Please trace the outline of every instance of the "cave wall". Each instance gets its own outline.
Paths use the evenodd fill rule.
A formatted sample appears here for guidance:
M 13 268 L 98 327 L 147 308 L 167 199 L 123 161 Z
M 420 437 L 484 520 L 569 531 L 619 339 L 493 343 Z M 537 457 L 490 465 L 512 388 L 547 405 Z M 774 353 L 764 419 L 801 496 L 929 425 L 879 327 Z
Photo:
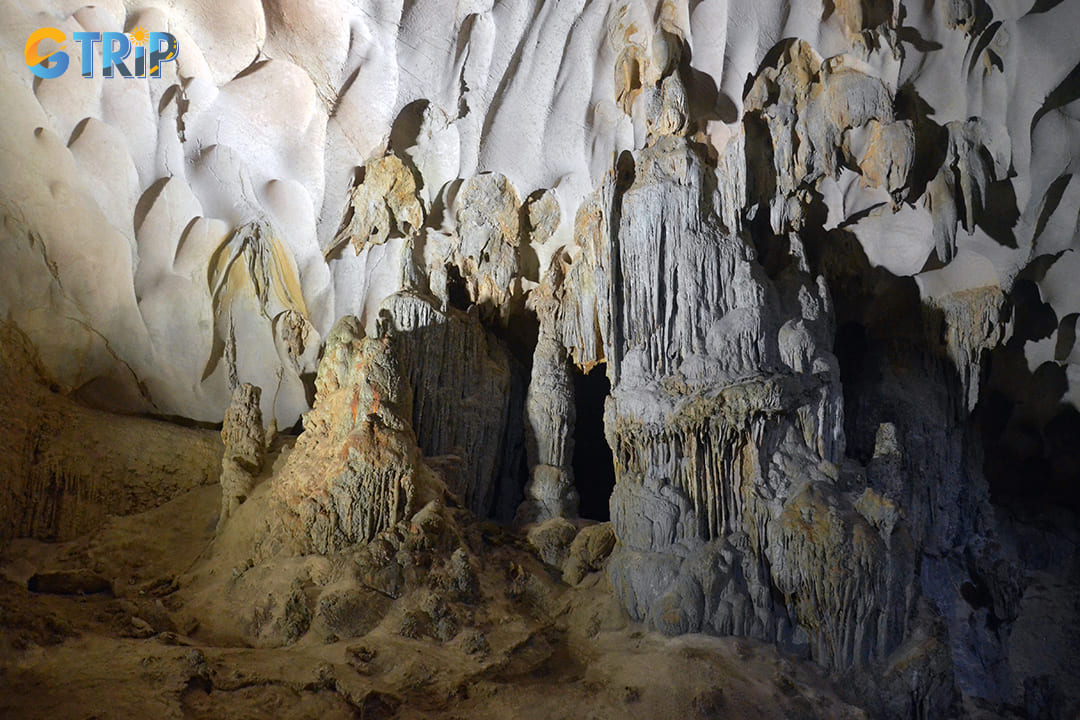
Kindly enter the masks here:
M 766 133 L 776 148 L 773 179 L 732 166 L 745 180 L 726 184 L 726 223 L 751 185 L 777 199 L 768 206 L 774 226 L 786 212 L 780 199 L 799 187 L 821 198 L 824 225 L 853 233 L 873 266 L 915 278 L 926 298 L 993 284 L 1008 290 L 1020 271 L 1041 257 L 1043 266 L 1028 279 L 1053 317 L 1017 350 L 1032 373 L 1048 362 L 1058 367 L 1053 400 L 1076 405 L 1075 321 L 1080 302 L 1070 285 L 1078 199 L 1072 164 L 1077 154 L 1075 11 L 1072 2 L 740 3 L 481 3 L 297 4 L 107 3 L 35 2 L 5 2 L 3 93 L 7 122 L 3 132 L 3 312 L 31 337 L 54 381 L 103 406 L 219 422 L 236 381 L 263 386 L 264 416 L 287 428 L 310 403 L 310 380 L 321 339 L 340 315 L 356 314 L 371 328 L 380 301 L 401 286 L 401 251 L 411 237 L 454 230 L 460 219 L 452 206 L 473 191 L 459 183 L 484 172 L 500 172 L 521 199 L 547 194 L 520 267 L 525 282 L 538 282 L 550 259 L 574 237 L 576 212 L 612 168 L 613 154 L 645 144 L 653 87 L 672 63 L 679 63 L 696 132 L 718 162 L 733 138 Z M 181 49 L 158 80 L 83 79 L 76 62 L 56 80 L 35 79 L 22 56 L 26 38 L 42 25 L 72 33 L 145 27 L 173 32 Z M 365 242 L 343 243 L 342 229 L 365 225 Z M 748 86 L 766 62 L 774 76 Z M 365 211 L 352 213 L 357 185 Z M 1034 420 L 1039 435 L 1055 413 Z M 389 148 L 401 161 L 379 161 Z

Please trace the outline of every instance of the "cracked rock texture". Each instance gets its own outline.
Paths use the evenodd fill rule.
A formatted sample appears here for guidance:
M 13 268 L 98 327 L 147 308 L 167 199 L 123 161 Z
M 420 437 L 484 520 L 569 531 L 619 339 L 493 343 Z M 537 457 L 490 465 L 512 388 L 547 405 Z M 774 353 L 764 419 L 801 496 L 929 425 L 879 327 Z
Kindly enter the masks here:
M 67 538 L 96 525 L 104 513 L 130 510 L 221 477 L 224 520 L 252 490 L 269 496 L 260 561 L 286 554 L 318 577 L 322 554 L 362 552 L 369 585 L 328 589 L 313 611 L 304 588 L 239 570 L 245 593 L 278 582 L 254 615 L 247 639 L 260 644 L 367 625 L 367 591 L 394 598 L 409 578 L 395 533 L 438 521 L 442 502 L 521 528 L 540 556 L 574 586 L 599 567 L 628 617 L 663 633 L 733 635 L 773 643 L 832 672 L 875 717 L 940 717 L 984 711 L 1066 719 L 1077 713 L 1076 644 L 1067 633 L 1041 663 L 1032 650 L 1049 617 L 1077 621 L 1064 596 L 1077 584 L 1075 518 L 1080 509 L 1080 233 L 1080 4 L 1074 0 L 800 0 L 408 2 L 102 3 L 0 0 L 0 99 L 0 306 L 11 407 L 0 511 L 6 535 Z M 33 79 L 22 56 L 26 36 L 44 24 L 66 32 L 169 28 L 182 48 L 159 80 Z M 226 459 L 204 432 L 170 428 L 131 482 L 107 469 L 142 460 L 109 436 L 95 440 L 110 460 L 87 471 L 67 461 L 68 442 L 91 411 L 72 405 L 67 425 L 51 409 L 74 399 L 101 408 L 224 424 Z M 578 531 L 580 498 L 609 489 L 578 467 L 601 449 L 576 441 L 588 397 L 574 389 L 594 372 L 606 376 L 603 431 L 611 457 L 610 522 Z M 263 490 L 253 489 L 260 432 L 292 428 L 303 415 L 303 432 Z M 459 619 L 436 602 L 400 619 L 405 637 L 454 637 Z M 521 573 L 511 579 L 515 599 L 531 592 Z M 35 404 L 41 382 L 64 396 Z M 193 447 L 179 470 L 174 442 Z M 699 697 L 706 715 L 723 699 Z

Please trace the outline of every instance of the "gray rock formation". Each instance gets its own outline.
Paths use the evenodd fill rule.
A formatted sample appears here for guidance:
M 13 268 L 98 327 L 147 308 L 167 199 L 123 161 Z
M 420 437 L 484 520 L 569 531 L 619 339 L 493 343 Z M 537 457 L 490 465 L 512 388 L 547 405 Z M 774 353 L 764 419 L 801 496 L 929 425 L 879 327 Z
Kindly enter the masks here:
M 612 202 L 619 221 L 613 243 L 611 282 L 620 301 L 608 319 L 606 354 L 613 386 L 607 418 L 608 437 L 615 453 L 618 481 L 612 500 L 612 524 L 620 543 L 609 570 L 615 590 L 633 615 L 668 632 L 714 631 L 807 646 L 825 665 L 846 670 L 888 653 L 902 638 L 907 599 L 899 592 L 899 605 L 889 606 L 889 580 L 911 583 L 910 575 L 891 578 L 884 538 L 861 517 L 838 484 L 844 448 L 843 417 L 836 358 L 831 354 L 830 299 L 824 285 L 809 274 L 795 238 L 779 287 L 767 276 L 746 236 L 726 228 L 705 189 L 706 166 L 684 140 L 667 134 L 634 158 L 634 182 Z M 838 575 L 827 570 L 838 565 L 851 571 Z
M 448 479 L 449 489 L 469 508 L 482 517 L 494 512 L 499 487 L 512 488 L 524 445 L 520 421 L 524 391 L 520 378 L 521 372 L 503 344 L 481 325 L 474 310 L 465 313 L 452 307 L 440 311 L 432 298 L 405 292 L 388 297 L 381 310 L 390 343 L 400 359 L 402 374 L 413 390 L 411 422 L 425 457 L 453 456 L 460 469 Z
M 541 316 L 540 333 L 533 356 L 531 376 L 526 400 L 524 420 L 529 476 L 525 489 L 526 500 L 518 512 L 519 522 L 543 521 L 552 517 L 576 517 L 578 500 L 571 463 L 573 452 L 573 433 L 575 421 L 574 389 L 571 374 L 571 365 L 567 352 L 554 335 L 553 316 L 537 309 Z

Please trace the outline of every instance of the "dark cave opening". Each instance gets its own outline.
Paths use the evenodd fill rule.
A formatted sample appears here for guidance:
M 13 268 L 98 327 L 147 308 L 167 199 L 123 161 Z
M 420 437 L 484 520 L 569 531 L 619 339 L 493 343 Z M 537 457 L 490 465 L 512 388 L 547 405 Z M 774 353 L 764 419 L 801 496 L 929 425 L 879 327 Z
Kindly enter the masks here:
M 858 322 L 848 321 L 840 324 L 836 331 L 834 343 L 834 353 L 838 360 L 845 411 L 845 433 L 848 443 L 847 454 L 864 464 L 868 463 L 873 456 L 875 431 L 866 424 L 857 421 L 857 413 L 851 411 L 861 405 L 861 393 L 866 383 L 866 374 L 871 342 L 865 326 Z
M 471 302 L 465 280 L 456 266 L 448 264 L 445 267 L 447 275 L 447 285 L 448 301 L 451 306 L 463 311 L 466 311 L 472 303 Z
M 576 488 L 580 497 L 579 513 L 582 518 L 600 521 L 610 520 L 609 502 L 615 483 L 615 475 L 613 455 L 604 434 L 604 404 L 611 391 L 611 386 L 606 374 L 606 365 L 598 365 L 587 373 L 574 372 L 576 419 L 574 434 L 574 447 L 572 464 Z
M 865 361 L 869 343 L 865 326 L 856 322 L 845 322 L 838 327 L 835 335 L 834 350 L 839 365 L 842 383 L 846 386 L 859 379 L 863 372 L 863 365 Z
M 1059 322 L 1052 308 L 1043 299 L 1035 278 L 1039 274 L 1029 271 L 1017 279 L 1010 296 L 1016 332 L 1010 339 L 990 351 L 986 383 L 974 415 L 984 451 L 983 471 L 989 485 L 991 500 L 996 506 L 1031 509 L 1054 507 L 1080 512 L 1080 443 L 1080 412 L 1065 400 L 1069 385 L 1062 350 L 1055 348 L 1055 357 L 1033 368 L 1024 351 L 1028 343 L 1046 340 L 1058 331 L 1057 344 L 1071 348 L 1075 332 L 1068 316 Z

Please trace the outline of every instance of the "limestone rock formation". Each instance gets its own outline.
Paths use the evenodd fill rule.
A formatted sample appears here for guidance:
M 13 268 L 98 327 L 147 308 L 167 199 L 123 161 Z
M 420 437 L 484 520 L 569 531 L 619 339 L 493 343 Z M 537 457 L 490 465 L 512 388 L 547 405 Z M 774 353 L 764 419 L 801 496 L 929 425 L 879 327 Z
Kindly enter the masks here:
M 222 473 L 221 477 L 222 499 L 219 528 L 247 498 L 254 486 L 257 477 L 263 468 L 266 451 L 266 441 L 260 406 L 261 388 L 243 382 L 235 388 L 231 404 L 225 414 L 221 435 L 225 450 L 222 462 Z
M 493 174 L 475 176 L 465 180 L 458 191 L 454 204 L 456 217 L 457 237 L 448 259 L 463 280 L 470 300 L 482 309 L 492 310 L 507 307 L 512 296 L 518 291 L 515 287 L 522 273 L 519 245 L 522 241 L 520 223 L 521 208 L 517 192 L 507 177 Z
M 392 232 L 404 235 L 418 230 L 423 224 L 423 210 L 417 195 L 416 182 L 410 171 L 399 158 L 392 154 L 384 157 L 364 168 L 363 180 L 354 187 L 350 195 L 350 216 L 338 236 L 340 242 L 349 241 L 357 254 L 370 245 L 384 244 Z
M 421 485 L 430 472 L 423 463 L 410 423 L 413 395 L 388 338 L 367 337 L 355 318 L 347 317 L 338 322 L 330 334 L 316 380 L 316 406 L 305 418 L 305 430 L 272 489 L 292 543 L 310 552 L 330 553 L 367 540 L 412 514 L 424 491 Z
M 554 517 L 571 517 L 577 514 L 577 495 L 571 463 L 573 452 L 573 429 L 575 421 L 574 393 L 569 360 L 565 349 L 559 344 L 542 323 L 540 335 L 533 358 L 533 365 L 525 409 L 525 427 L 530 476 L 525 488 L 526 501 L 519 511 L 519 519 L 524 522 L 542 521 Z
M 684 140 L 667 134 L 634 157 L 634 182 L 614 200 L 619 221 L 613 253 L 615 296 L 622 299 L 608 319 L 606 357 L 614 384 L 606 423 L 619 477 L 612 500 L 612 524 L 620 543 L 610 569 L 616 591 L 633 615 L 669 632 L 711 630 L 806 646 L 825 664 L 846 669 L 887 653 L 902 639 L 907 609 L 902 591 L 897 606 L 889 607 L 892 579 L 883 539 L 860 517 L 837 485 L 844 451 L 843 418 L 837 362 L 831 351 L 830 298 L 823 282 L 810 276 L 795 239 L 778 289 L 758 262 L 755 248 L 738 233 L 726 229 L 704 190 L 704 164 Z M 853 571 L 840 577 L 826 569 L 840 565 Z
M 5 300 L 54 376 L 67 387 L 91 385 L 99 402 L 219 422 L 232 390 L 227 376 L 208 375 L 230 333 L 202 279 L 220 248 L 255 223 L 274 229 L 276 263 L 311 330 L 324 335 L 337 317 L 351 312 L 370 324 L 381 301 L 397 289 L 396 259 L 407 236 L 464 230 L 457 264 L 475 292 L 498 303 L 507 286 L 481 288 L 484 262 L 506 267 L 488 282 L 514 280 L 508 256 L 517 254 L 526 281 L 537 282 L 556 247 L 519 250 L 514 207 L 537 192 L 557 202 L 562 213 L 536 243 L 568 244 L 577 210 L 611 167 L 611 155 L 642 147 L 650 135 L 690 131 L 714 153 L 735 194 L 723 203 L 726 226 L 750 184 L 775 199 L 767 210 L 777 228 L 796 207 L 786 197 L 797 184 L 822 196 L 831 228 L 846 222 L 874 263 L 933 283 L 936 262 L 954 264 L 958 286 L 1009 285 L 1019 268 L 1071 246 L 1075 229 L 1071 159 L 1076 135 L 1072 115 L 1071 3 L 1011 7 L 997 3 L 846 3 L 821 7 L 774 1 L 738 13 L 721 2 L 690 6 L 622 0 L 543 13 L 461 8 L 441 14 L 432 2 L 365 13 L 334 1 L 303 10 L 303 22 L 281 8 L 127 11 L 119 7 L 75 8 L 61 19 L 66 33 L 149 22 L 180 29 L 185 50 L 159 81 L 121 90 L 117 83 L 74 83 L 75 69 L 42 87 L 24 67 L 22 45 L 51 3 L 18 4 L 2 38 L 10 60 L 3 80 L 14 118 L 4 135 L 9 178 L 29 167 L 49 182 L 4 194 L 5 267 L 33 280 Z M 258 302 L 235 308 L 235 349 L 244 376 L 264 388 L 267 420 L 287 428 L 304 409 L 287 361 L 267 353 L 275 328 L 261 324 Z M 1074 300 L 1063 281 L 1073 263 L 1066 254 L 1038 280 L 1066 339 Z M 742 142 L 744 124 L 752 139 L 765 132 L 776 151 L 749 163 L 776 173 L 749 173 L 724 159 L 727 149 Z M 484 261 L 475 252 L 488 237 L 468 215 L 484 198 L 504 247 Z M 115 298 L 98 297 L 78 249 L 89 248 Z M 65 237 L 65 219 L 47 215 L 56 191 L 82 234 Z M 130 96 L 140 104 L 121 121 L 108 110 Z M 78 337 L 80 350 L 72 355 L 49 337 Z M 217 39 L 243 25 L 235 48 Z M 167 311 L 180 304 L 190 308 L 191 323 Z M 352 254 L 335 251 L 346 235 L 357 243 Z M 207 312 L 220 316 L 215 334 L 204 324 Z M 1031 350 L 1032 372 L 1048 353 Z M 521 53 L 496 49 L 496 35 Z M 281 369 L 288 392 L 274 392 Z M 350 41 L 350 21 L 366 41 Z M 34 314 L 41 301 L 55 312 Z
M 125 515 L 139 509 L 158 506 L 183 493 L 215 483 L 221 473 L 222 447 L 219 435 L 214 431 L 182 427 L 162 421 L 116 415 L 89 409 L 55 391 L 28 337 L 9 323 L 0 324 L 0 404 L 5 409 L 0 418 L 0 547 L 13 538 L 29 537 L 52 542 L 68 541 L 103 526 L 111 515 Z
M 523 447 L 520 421 L 524 391 L 521 371 L 503 344 L 479 322 L 474 309 L 464 313 L 452 307 L 440 311 L 433 298 L 403 291 L 386 299 L 380 311 L 390 343 L 400 358 L 401 370 L 413 392 L 411 423 L 426 458 L 454 458 L 459 470 L 448 477 L 449 489 L 471 510 L 482 517 L 495 512 L 501 490 L 504 495 L 512 490 Z
M 568 556 L 563 571 L 563 579 L 572 585 L 577 584 L 590 572 L 600 570 L 604 565 L 614 548 L 616 540 L 612 527 L 608 522 L 582 528 L 575 536 L 568 550 Z

